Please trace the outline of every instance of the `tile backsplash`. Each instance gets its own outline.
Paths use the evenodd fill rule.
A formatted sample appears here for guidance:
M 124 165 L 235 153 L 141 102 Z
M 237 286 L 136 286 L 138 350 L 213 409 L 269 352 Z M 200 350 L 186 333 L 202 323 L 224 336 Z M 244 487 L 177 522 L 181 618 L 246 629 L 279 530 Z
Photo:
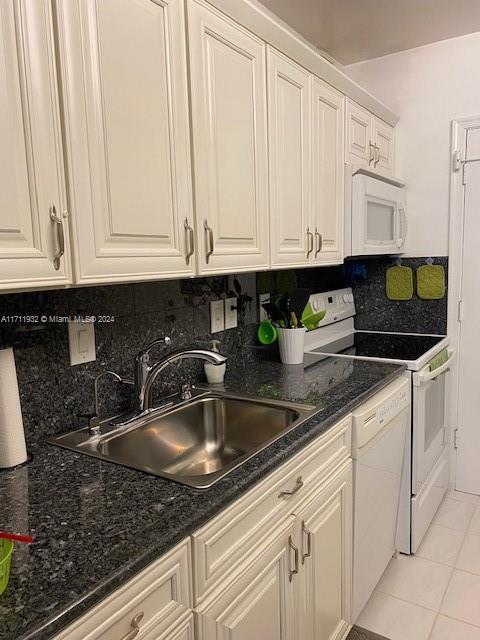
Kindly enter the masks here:
M 164 281 L 0 295 L 0 346 L 14 346 L 24 422 L 28 443 L 81 426 L 93 412 L 93 380 L 101 370 L 110 369 L 127 378 L 132 378 L 134 356 L 152 340 L 168 335 L 172 340 L 170 347 L 158 348 L 157 357 L 167 350 L 194 345 L 208 346 L 211 339 L 209 302 L 218 298 L 237 297 L 239 327 L 213 336 L 221 341 L 223 353 L 236 358 L 252 357 L 252 347 L 261 349 L 256 340 L 256 324 L 258 320 L 257 293 L 272 291 L 281 292 L 298 286 L 321 292 L 353 285 L 357 309 L 356 328 L 433 333 L 444 333 L 446 329 L 446 300 L 393 303 L 385 298 L 384 272 L 391 260 L 383 259 L 347 261 L 346 266 L 245 274 L 173 281 Z M 95 333 L 97 358 L 95 362 L 70 367 L 66 318 L 70 316 L 92 316 L 96 316 Z M 129 408 L 132 387 L 114 383 L 107 378 L 101 385 L 101 410 L 107 416 Z M 164 386 L 176 388 L 183 378 L 203 379 L 202 363 L 183 363 L 173 366 L 162 375 Z M 159 383 L 157 392 L 166 391 Z M 445 257 L 435 260 L 446 264 Z M 57 317 L 57 321 L 49 321 L 51 316 Z M 415 259 L 420 265 L 425 260 Z

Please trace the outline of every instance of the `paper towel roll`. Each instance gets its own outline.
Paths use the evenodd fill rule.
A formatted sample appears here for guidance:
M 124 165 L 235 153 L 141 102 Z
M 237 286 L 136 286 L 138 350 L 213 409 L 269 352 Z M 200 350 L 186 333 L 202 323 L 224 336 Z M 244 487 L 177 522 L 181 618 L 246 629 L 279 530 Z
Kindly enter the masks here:
M 16 371 L 13 348 L 0 349 L 0 468 L 7 468 L 24 463 L 27 459 L 27 454 Z

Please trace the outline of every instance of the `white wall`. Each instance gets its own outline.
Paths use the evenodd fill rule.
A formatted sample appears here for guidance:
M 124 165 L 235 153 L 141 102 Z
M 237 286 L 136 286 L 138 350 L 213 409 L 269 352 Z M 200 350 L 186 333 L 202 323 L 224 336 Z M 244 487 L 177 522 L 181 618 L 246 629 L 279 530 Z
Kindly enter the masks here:
M 469 116 L 480 115 L 480 33 L 444 41 L 352 65 L 346 67 L 344 71 L 399 115 L 400 121 L 397 127 L 397 155 L 396 172 L 398 176 L 404 178 L 408 184 L 409 236 L 406 247 L 406 254 L 411 256 L 448 255 L 448 221 L 450 162 L 450 124 L 453 119 Z

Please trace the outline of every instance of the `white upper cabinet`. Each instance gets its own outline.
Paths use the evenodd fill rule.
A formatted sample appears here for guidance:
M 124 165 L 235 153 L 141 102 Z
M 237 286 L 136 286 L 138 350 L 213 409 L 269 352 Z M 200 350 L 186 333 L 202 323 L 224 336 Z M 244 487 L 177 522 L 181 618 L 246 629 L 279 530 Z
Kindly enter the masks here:
M 346 104 L 346 161 L 354 165 L 371 166 L 374 158 L 374 153 L 372 137 L 372 126 L 370 113 L 352 101 L 347 99 Z
M 198 250 L 200 273 L 226 272 L 267 268 L 269 264 L 268 214 L 268 183 L 266 105 L 265 44 L 240 26 L 199 0 L 187 0 L 191 84 L 191 95 Z
M 343 261 L 344 184 L 344 97 L 318 78 L 312 77 L 312 133 L 311 137 L 312 153 L 312 223 L 315 239 L 315 250 L 312 256 L 315 263 L 334 263 Z
M 393 175 L 394 171 L 394 158 L 395 146 L 394 129 L 373 115 L 373 142 L 375 146 L 376 153 L 375 158 L 373 163 L 374 167 L 377 171 L 383 172 L 389 175 Z
M 392 177 L 394 173 L 394 147 L 395 143 L 394 128 L 376 117 L 354 102 L 346 99 L 346 162 L 350 163 L 358 168 L 365 168 Z
M 314 252 L 314 236 L 310 218 L 310 187 L 311 175 L 310 140 L 311 132 L 310 111 L 311 107 L 310 92 L 310 80 L 308 72 L 280 53 L 268 48 L 268 101 L 269 123 L 270 210 L 271 262 L 272 267 L 305 266 Z
M 55 66 L 53 27 L 50 2 L 39 0 L 34 2 L 2 0 L 0 6 L 0 291 L 16 288 L 59 286 L 71 282 L 68 224 L 64 189 L 61 138 Z
M 75 255 L 76 279 L 79 283 L 109 282 L 190 275 L 194 273 L 194 229 L 191 184 L 186 55 L 183 6 L 182 0 L 71 0 L 58 3 L 59 33 L 65 107 L 66 141 L 72 213 L 77 251 Z

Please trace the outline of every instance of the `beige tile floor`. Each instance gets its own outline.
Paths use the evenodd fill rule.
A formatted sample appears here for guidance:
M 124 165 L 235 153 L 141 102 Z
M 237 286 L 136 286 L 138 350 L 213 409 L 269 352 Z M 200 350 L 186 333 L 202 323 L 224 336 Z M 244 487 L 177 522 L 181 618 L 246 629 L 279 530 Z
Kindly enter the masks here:
M 393 640 L 480 640 L 480 497 L 452 491 L 446 496 L 415 557 L 400 555 L 391 562 L 357 622 L 358 625 Z

